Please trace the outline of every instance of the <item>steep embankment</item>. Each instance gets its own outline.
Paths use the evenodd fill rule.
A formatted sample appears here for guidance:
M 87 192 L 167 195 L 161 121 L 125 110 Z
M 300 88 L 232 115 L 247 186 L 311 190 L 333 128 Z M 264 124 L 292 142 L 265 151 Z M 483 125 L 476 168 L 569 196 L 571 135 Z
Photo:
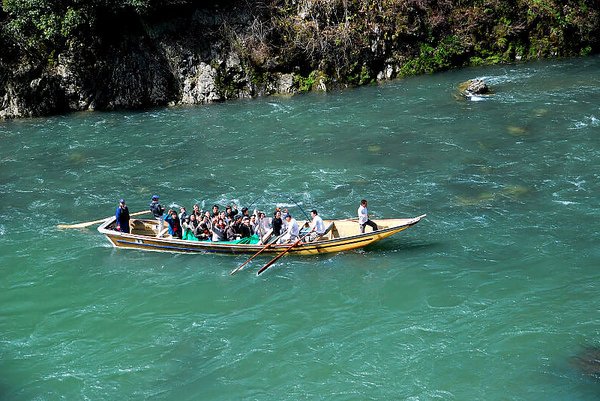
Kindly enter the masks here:
M 194 104 L 270 94 L 320 90 L 442 70 L 462 66 L 550 57 L 580 56 L 598 52 L 600 48 L 600 4 L 594 0 L 567 1 L 539 0 L 489 1 L 357 0 L 275 0 L 259 2 L 214 1 L 199 7 L 190 0 L 98 0 L 94 2 L 71 0 L 4 0 L 0 20 L 0 117 L 9 118 L 43 115 L 87 109 L 108 110 L 174 104 Z

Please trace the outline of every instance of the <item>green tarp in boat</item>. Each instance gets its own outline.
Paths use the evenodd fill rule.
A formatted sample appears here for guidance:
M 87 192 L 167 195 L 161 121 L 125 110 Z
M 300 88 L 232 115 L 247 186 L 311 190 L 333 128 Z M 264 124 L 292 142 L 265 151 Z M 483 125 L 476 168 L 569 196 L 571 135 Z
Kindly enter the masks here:
M 259 236 L 255 234 L 250 237 L 242 238 L 238 240 L 230 241 L 219 241 L 220 244 L 258 244 L 260 240 Z M 186 229 L 183 234 L 182 239 L 192 241 L 199 241 L 199 239 L 193 235 L 192 230 Z M 211 242 L 209 241 L 202 241 L 205 242 Z

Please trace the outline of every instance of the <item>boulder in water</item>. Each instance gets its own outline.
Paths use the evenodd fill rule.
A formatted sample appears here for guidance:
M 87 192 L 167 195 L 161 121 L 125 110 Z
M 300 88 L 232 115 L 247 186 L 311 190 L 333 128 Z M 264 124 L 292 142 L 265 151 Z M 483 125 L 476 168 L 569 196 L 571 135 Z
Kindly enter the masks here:
M 485 81 L 481 79 L 474 79 L 463 82 L 458 85 L 458 89 L 461 95 L 469 99 L 479 96 L 484 95 L 488 95 L 491 93 L 489 88 Z

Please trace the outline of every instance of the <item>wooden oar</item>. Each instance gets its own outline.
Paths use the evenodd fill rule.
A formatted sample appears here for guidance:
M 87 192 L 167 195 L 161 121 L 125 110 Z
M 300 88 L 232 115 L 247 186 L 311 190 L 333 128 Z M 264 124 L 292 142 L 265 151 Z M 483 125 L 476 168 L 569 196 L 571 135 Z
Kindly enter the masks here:
M 62 229 L 70 229 L 85 228 L 96 224 L 100 224 L 106 221 L 111 218 L 113 217 L 111 216 L 103 219 L 87 222 L 80 223 L 71 225 L 67 225 L 61 224 L 57 225 L 57 228 Z M 150 213 L 149 211 L 141 211 L 139 212 L 131 213 L 130 216 L 135 216 Z
M 306 233 L 291 245 L 289 246 L 283 251 L 260 269 L 258 270 L 257 275 L 257 276 L 261 274 L 271 266 L 279 259 L 292 249 L 294 247 L 300 243 L 309 233 Z
M 257 256 L 267 249 L 272 245 L 277 243 L 277 240 L 283 236 L 285 234 L 282 234 L 277 237 L 271 242 L 268 243 L 256 253 L 247 260 L 241 265 L 235 269 L 230 272 L 230 275 L 233 275 L 239 271 L 248 263 Z
M 230 272 L 230 275 L 232 275 L 239 271 L 249 262 L 265 250 L 269 248 L 272 245 L 277 243 L 277 241 L 286 233 L 282 233 L 273 240 L 265 245 L 265 246 L 256 253 L 242 264 L 242 265 L 235 269 Z M 306 220 L 302 222 L 301 227 L 305 227 L 304 226 L 307 222 Z

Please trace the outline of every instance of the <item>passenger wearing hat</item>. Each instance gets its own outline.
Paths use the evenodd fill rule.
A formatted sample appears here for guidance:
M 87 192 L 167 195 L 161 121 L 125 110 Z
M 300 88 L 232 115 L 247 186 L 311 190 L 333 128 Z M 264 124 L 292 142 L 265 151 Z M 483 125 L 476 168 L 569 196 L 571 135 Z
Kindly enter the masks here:
M 116 230 L 125 233 L 130 233 L 129 225 L 130 217 L 129 211 L 124 199 L 120 199 L 119 204 L 116 210 Z
M 159 222 L 157 229 L 157 237 L 162 237 L 162 231 L 164 227 L 164 215 L 165 209 L 159 202 L 159 195 L 153 195 L 152 200 L 149 206 L 150 210 L 154 216 Z
M 287 213 L 285 217 L 286 223 L 286 230 L 285 234 L 281 238 L 280 243 L 289 243 L 294 242 L 299 239 L 299 227 L 297 221 L 293 218 L 291 214 Z

